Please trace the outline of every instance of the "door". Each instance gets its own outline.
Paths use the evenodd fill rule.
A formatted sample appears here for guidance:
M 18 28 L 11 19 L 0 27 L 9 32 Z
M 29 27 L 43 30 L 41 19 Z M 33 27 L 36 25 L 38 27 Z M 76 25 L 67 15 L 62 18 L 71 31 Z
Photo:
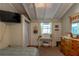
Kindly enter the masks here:
M 29 23 L 25 21 L 24 26 L 24 45 L 25 47 L 29 45 Z

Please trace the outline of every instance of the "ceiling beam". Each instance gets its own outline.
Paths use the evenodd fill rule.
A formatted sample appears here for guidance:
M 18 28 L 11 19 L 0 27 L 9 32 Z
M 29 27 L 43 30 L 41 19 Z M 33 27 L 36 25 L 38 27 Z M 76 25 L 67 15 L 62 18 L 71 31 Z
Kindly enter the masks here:
M 23 4 L 22 5 L 23 7 L 26 12 L 26 14 L 25 14 L 30 21 L 31 21 L 31 18 L 30 17 Z
M 23 16 L 25 16 L 30 20 L 31 20 L 24 7 L 22 4 L 13 3 L 9 3 L 18 13 L 23 14 L 25 15 Z M 20 10 L 21 7 L 22 10 Z M 18 7 L 19 7 L 19 8 L 18 9 Z
M 44 21 L 45 19 L 47 8 L 47 2 L 45 5 L 44 17 Z
M 37 15 L 35 3 L 33 3 L 34 10 L 36 19 L 38 20 Z
M 18 12 L 16 8 L 10 3 L 8 4 L 17 12 Z
M 74 4 L 73 3 L 69 5 L 66 9 L 61 15 L 60 18 L 62 18 L 67 12 Z
M 48 9 L 46 7 L 48 7 L 46 6 L 47 5 L 47 3 L 43 3 L 43 6 L 42 5 L 41 3 L 36 3 L 36 4 L 34 4 L 35 5 L 36 17 L 37 17 L 37 19 L 44 20 L 45 19 L 46 9 Z M 38 18 L 42 16 L 39 14 L 42 13 L 42 15 L 43 17 L 42 18 Z M 41 10 L 40 13 L 38 11 L 39 8 Z M 43 7 L 44 6 L 44 7 Z M 43 12 L 43 13 L 42 12 Z M 38 16 L 39 15 L 39 16 Z
M 23 5 L 27 13 L 31 20 L 32 20 L 30 13 L 27 7 L 28 6 L 30 5 L 25 6 L 27 5 L 25 3 L 21 4 Z M 28 4 L 28 3 L 27 2 L 27 4 Z M 32 4 L 33 4 L 33 3 L 32 2 Z
M 57 13 L 58 15 L 58 11 L 61 6 L 61 3 L 59 3 L 59 5 L 57 7 L 53 17 L 54 17 L 53 20 L 54 18 L 57 19 L 56 16 Z

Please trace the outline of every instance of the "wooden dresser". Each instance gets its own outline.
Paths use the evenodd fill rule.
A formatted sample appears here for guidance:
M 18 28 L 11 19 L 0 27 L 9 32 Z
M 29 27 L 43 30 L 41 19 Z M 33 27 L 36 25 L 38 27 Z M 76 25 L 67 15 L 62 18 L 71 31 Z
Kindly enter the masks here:
M 69 39 L 61 38 L 61 46 L 60 44 L 61 51 L 64 55 L 69 56 L 79 56 L 79 39 L 73 39 L 75 38 Z

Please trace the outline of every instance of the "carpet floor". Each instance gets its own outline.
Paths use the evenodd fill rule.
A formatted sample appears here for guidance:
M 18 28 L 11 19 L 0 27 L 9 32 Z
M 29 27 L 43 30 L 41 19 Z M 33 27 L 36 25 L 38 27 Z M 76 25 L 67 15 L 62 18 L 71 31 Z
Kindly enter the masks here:
M 61 50 L 57 47 L 52 47 L 54 48 L 50 47 L 40 47 L 38 48 L 40 56 L 65 56 L 59 51 Z

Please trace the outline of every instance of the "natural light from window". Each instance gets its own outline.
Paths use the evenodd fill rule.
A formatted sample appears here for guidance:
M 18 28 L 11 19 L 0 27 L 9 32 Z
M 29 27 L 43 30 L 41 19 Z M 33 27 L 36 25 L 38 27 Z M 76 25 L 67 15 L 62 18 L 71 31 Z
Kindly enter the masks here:
M 78 35 L 79 35 L 79 23 L 72 23 L 72 33 Z
M 41 23 L 41 33 L 44 34 L 51 34 L 52 30 L 52 24 L 50 23 Z

